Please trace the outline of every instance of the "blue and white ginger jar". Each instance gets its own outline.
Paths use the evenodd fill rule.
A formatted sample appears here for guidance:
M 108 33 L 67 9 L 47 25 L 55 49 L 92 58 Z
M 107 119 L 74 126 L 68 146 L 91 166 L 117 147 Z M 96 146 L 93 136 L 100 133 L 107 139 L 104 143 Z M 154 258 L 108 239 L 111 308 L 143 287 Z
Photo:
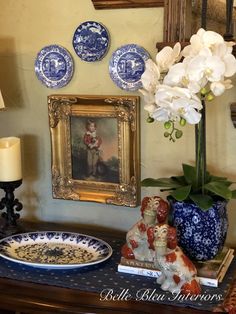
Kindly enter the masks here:
M 178 244 L 191 259 L 196 260 L 203 261 L 211 259 L 215 257 L 219 251 L 223 248 L 227 233 L 228 227 L 228 221 L 226 205 L 227 201 L 216 201 L 211 208 L 205 211 L 201 210 L 198 206 L 192 203 L 173 201 L 171 200 L 172 213 L 171 214 L 172 224 L 177 228 Z

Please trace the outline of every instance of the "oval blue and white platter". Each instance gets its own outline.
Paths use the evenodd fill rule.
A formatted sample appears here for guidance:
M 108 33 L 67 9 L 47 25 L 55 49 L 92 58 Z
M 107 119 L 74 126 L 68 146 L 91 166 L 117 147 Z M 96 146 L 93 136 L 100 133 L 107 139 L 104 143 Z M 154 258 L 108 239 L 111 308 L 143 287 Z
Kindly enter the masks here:
M 145 70 L 145 61 L 149 59 L 150 57 L 149 53 L 142 47 L 138 45 L 134 44 L 129 44 L 120 47 L 115 51 L 113 53 L 109 63 L 109 73 L 111 78 L 116 85 L 120 88 L 124 90 L 131 91 L 135 91 L 142 87 L 141 76 Z
M 14 262 L 31 266 L 43 268 L 58 269 L 67 269 L 88 266 L 100 263 L 108 259 L 112 254 L 112 249 L 110 245 L 103 240 L 87 235 L 76 233 L 56 231 L 42 231 L 38 232 L 32 232 L 13 235 L 0 240 L 0 256 Z
M 63 87 L 69 83 L 73 75 L 74 69 L 74 65 L 72 57 L 68 51 L 65 48 L 58 45 L 49 45 L 41 49 L 38 54 L 35 61 L 35 70 L 37 78 L 48 88 L 59 88 Z
M 102 59 L 106 54 L 108 50 L 109 46 L 109 35 L 108 31 L 105 26 L 100 23 L 93 21 L 86 21 L 79 25 L 74 34 L 72 43 L 76 53 L 83 61 L 92 62 L 98 61 Z

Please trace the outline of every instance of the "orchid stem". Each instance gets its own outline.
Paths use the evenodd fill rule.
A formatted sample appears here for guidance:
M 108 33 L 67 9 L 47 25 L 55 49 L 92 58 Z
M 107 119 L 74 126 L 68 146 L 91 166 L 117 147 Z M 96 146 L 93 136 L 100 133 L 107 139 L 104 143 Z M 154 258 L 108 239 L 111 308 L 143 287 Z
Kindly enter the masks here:
M 204 186 L 206 182 L 206 129 L 205 106 L 205 102 L 206 101 L 202 100 L 202 105 L 203 107 L 201 111 L 202 116 L 200 121 L 196 127 L 195 130 L 195 136 L 196 144 L 195 142 L 196 148 L 196 178 L 197 186 L 200 190 L 201 188 L 201 193 L 204 194 L 205 193 L 204 188 Z

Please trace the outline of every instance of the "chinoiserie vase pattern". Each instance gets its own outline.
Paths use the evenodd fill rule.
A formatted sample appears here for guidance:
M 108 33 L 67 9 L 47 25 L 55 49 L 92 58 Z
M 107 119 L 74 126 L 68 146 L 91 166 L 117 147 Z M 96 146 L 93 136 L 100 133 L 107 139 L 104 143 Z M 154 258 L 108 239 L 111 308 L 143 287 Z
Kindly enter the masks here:
M 211 208 L 205 211 L 201 210 L 198 206 L 192 203 L 175 201 L 171 201 L 172 213 L 172 223 L 177 229 L 178 243 L 189 257 L 194 260 L 205 261 L 214 258 L 223 247 L 226 238 L 228 227 L 228 219 L 226 206 L 228 202 L 224 201 L 216 201 Z

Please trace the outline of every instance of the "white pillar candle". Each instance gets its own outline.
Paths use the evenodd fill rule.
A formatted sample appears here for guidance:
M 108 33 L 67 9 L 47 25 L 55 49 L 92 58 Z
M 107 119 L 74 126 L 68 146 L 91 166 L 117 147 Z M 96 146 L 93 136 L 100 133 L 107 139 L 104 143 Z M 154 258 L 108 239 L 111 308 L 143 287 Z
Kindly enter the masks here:
M 5 138 L 0 138 L 0 181 L 3 182 L 7 182 L 14 181 L 22 179 L 21 160 L 21 154 L 20 139 L 16 137 L 7 137 Z

